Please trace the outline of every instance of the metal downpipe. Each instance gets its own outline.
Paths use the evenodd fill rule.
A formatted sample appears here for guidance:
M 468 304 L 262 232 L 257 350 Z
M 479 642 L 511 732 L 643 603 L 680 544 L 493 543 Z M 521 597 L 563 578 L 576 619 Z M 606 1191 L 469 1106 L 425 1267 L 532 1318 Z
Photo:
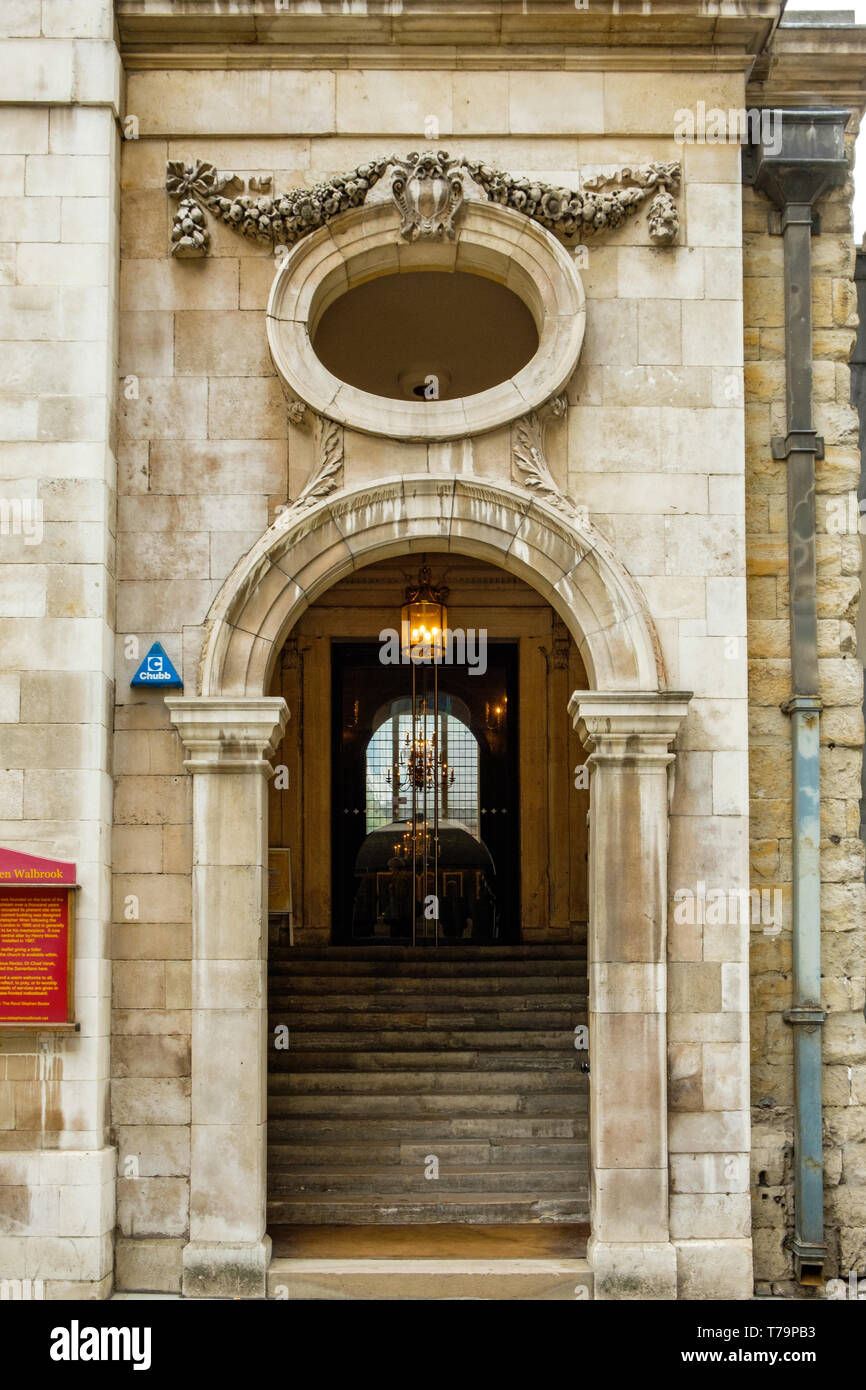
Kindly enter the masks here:
M 822 1061 L 822 1025 L 824 1017 L 820 1002 L 821 949 L 820 936 L 820 822 L 819 723 L 821 706 L 817 696 L 794 696 L 783 708 L 791 716 L 794 832 L 793 848 L 792 1007 L 783 1015 L 794 1031 L 795 1185 L 795 1224 L 793 1244 L 796 1277 L 803 1283 L 821 1283 L 826 1255 L 823 1218 Z
M 843 133 L 850 113 L 836 108 L 775 111 L 781 126 L 779 142 L 753 147 L 744 158 L 744 180 L 769 197 L 777 211 L 769 213 L 769 231 L 783 237 L 786 376 L 786 436 L 772 439 L 773 458 L 786 461 L 788 514 L 788 559 L 790 602 L 791 698 L 781 707 L 791 718 L 793 899 L 792 944 L 792 1005 L 783 1015 L 794 1031 L 794 1114 L 795 1218 L 792 1244 L 796 1277 L 803 1284 L 821 1284 L 827 1254 L 823 1213 L 822 1065 L 820 866 L 820 701 L 818 691 L 817 599 L 815 517 L 815 457 L 823 457 L 823 442 L 814 429 L 812 406 L 811 237 L 821 229 L 813 208 L 824 191 L 843 184 L 848 172 Z
M 796 1276 L 801 1283 L 820 1284 L 826 1255 L 823 1213 L 822 1056 L 820 873 L 820 702 L 818 694 L 817 593 L 815 519 L 815 457 L 824 453 L 813 426 L 812 403 L 811 248 L 812 224 L 811 203 L 788 202 L 781 215 L 784 256 L 787 436 L 782 445 L 787 459 L 788 531 L 792 698 L 782 707 L 791 719 L 792 769 L 792 1005 L 783 1016 L 793 1028 L 794 1063 L 795 1193 L 794 1263 Z

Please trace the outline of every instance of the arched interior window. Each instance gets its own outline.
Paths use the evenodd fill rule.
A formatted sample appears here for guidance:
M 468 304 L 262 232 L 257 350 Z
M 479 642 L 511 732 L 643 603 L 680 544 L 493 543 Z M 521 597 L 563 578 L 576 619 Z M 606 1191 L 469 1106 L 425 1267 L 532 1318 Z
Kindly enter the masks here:
M 366 828 L 368 833 L 397 821 L 409 819 L 412 813 L 412 793 L 410 787 L 393 785 L 388 779 L 388 771 L 401 765 L 401 755 L 412 735 L 411 703 L 407 698 L 390 702 L 378 712 L 366 753 Z M 460 699 L 439 693 L 438 753 L 454 772 L 454 780 L 437 786 L 439 819 L 458 822 L 480 841 L 479 764 L 478 743 L 469 726 L 469 711 Z M 434 810 L 433 789 L 427 793 L 427 817 L 432 821 Z M 427 721 L 426 737 L 433 737 L 433 718 L 430 714 Z M 423 810 L 419 793 L 417 812 Z

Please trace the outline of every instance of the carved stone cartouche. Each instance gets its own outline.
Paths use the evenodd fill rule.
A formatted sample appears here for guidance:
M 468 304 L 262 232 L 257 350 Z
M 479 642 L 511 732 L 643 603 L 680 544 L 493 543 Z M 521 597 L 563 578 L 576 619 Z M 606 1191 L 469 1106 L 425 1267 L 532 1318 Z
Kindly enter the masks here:
M 401 234 L 406 240 L 414 241 L 420 238 L 455 238 L 454 218 L 462 205 L 464 194 L 461 160 L 449 158 L 445 151 L 435 154 L 420 154 L 413 152 L 404 159 L 396 159 L 391 182 L 391 193 L 402 219 Z

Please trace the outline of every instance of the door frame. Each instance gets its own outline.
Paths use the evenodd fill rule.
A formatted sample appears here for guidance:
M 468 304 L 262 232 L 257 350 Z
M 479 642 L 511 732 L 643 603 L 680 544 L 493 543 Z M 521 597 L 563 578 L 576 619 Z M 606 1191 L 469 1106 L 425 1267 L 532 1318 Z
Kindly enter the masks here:
M 509 905 L 508 939 L 500 944 L 519 944 L 521 937 L 521 845 L 523 825 L 520 772 L 521 685 L 520 637 L 498 637 L 488 643 L 488 668 L 499 662 L 505 667 L 505 689 L 510 705 L 505 777 L 511 784 L 514 807 L 508 807 L 510 816 L 508 842 L 498 855 L 500 873 L 504 862 L 506 868 L 505 882 L 497 896 Z M 344 901 L 346 868 L 335 849 L 344 814 L 341 776 L 343 713 L 343 667 L 353 656 L 368 657 L 380 645 L 376 638 L 332 639 L 330 657 L 331 765 L 330 769 L 331 829 L 331 944 L 353 945 L 350 928 L 337 922 L 340 912 L 348 922 L 348 902 Z M 484 807 L 486 782 L 489 791 L 493 757 L 483 738 L 471 727 L 479 747 L 479 810 L 490 816 L 489 826 L 496 826 L 491 808 Z M 474 694 L 473 683 L 468 678 L 465 691 L 459 698 Z M 450 668 L 442 665 L 439 678 L 440 690 Z M 409 667 L 400 665 L 406 684 L 409 680 Z M 371 668 L 378 664 L 369 660 Z

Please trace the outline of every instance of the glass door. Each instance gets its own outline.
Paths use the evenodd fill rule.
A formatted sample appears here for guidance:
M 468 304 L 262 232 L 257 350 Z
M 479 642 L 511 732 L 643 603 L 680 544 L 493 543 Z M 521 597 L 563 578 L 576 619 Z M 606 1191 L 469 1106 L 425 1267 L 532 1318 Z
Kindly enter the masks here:
M 490 643 L 483 675 L 455 663 L 382 664 L 380 643 L 334 643 L 332 650 L 333 704 L 332 940 L 345 944 L 479 945 L 519 941 L 519 793 L 517 781 L 517 644 Z

